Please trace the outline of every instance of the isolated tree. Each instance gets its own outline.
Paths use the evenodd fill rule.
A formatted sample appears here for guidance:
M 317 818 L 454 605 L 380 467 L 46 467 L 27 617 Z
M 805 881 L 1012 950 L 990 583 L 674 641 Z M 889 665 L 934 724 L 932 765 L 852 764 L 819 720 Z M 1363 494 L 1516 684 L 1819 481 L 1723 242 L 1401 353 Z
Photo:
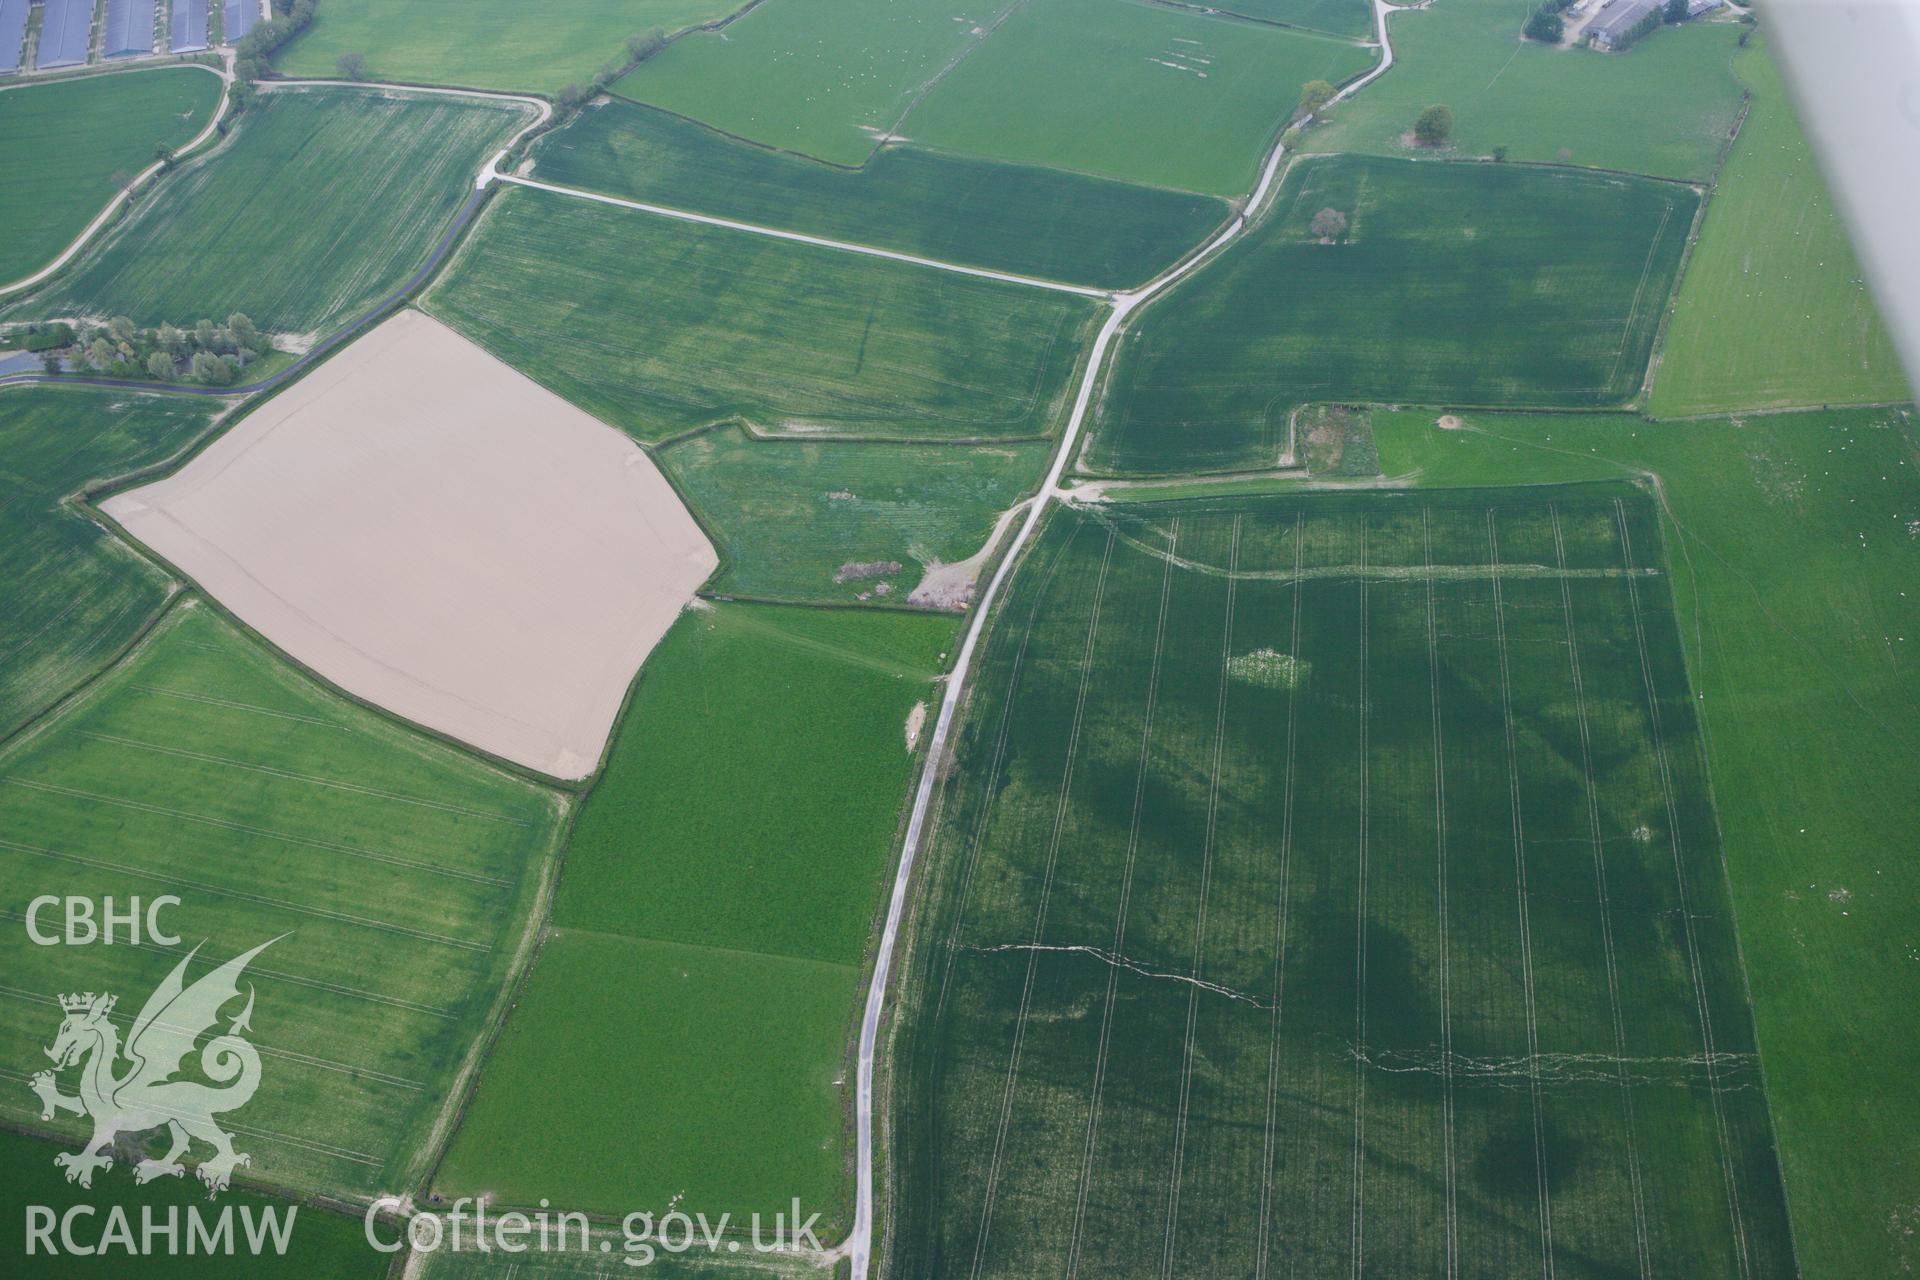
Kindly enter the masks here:
M 1543 43 L 1557 44 L 1562 40 L 1564 32 L 1564 22 L 1559 13 L 1543 8 L 1531 14 L 1523 29 L 1523 33 L 1528 39 Z M 1686 0 L 1677 0 L 1678 3 L 1684 4 Z
M 164 142 L 155 146 L 155 159 L 164 168 L 171 168 L 174 160 L 174 150 Z
M 155 351 L 147 358 L 146 367 L 151 377 L 160 380 L 170 380 L 174 375 L 174 358 L 163 351 Z
M 363 77 L 365 68 L 365 56 L 359 52 L 349 52 L 339 55 L 335 63 L 340 78 L 357 81 Z
M 1442 104 L 1435 104 L 1424 109 L 1416 119 L 1413 130 L 1416 141 L 1422 146 L 1437 147 L 1445 145 L 1450 138 L 1453 124 L 1451 109 Z
M 1504 145 L 1497 145 L 1492 148 L 1492 160 L 1497 163 L 1506 161 L 1508 153 L 1508 148 Z
M 1310 224 L 1310 231 L 1324 243 L 1330 243 L 1339 237 L 1346 230 L 1348 223 L 1347 215 L 1338 210 L 1328 206 L 1315 214 Z
M 44 371 L 49 375 L 57 376 L 63 372 L 62 356 L 57 349 L 50 348 L 39 353 Z
M 234 312 L 228 317 L 227 328 L 231 335 L 236 346 L 257 349 L 259 334 L 252 321 L 244 313 Z
M 1325 106 L 1334 96 L 1336 91 L 1331 83 L 1323 79 L 1316 79 L 1304 83 L 1299 103 L 1299 112 L 1304 115 L 1312 115 Z

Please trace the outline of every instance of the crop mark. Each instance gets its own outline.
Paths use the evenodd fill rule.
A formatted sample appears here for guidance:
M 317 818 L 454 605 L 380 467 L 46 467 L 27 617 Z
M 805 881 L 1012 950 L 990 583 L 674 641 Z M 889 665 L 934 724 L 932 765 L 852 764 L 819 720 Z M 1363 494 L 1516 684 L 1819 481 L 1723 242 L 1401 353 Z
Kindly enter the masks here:
M 244 712 L 351 733 L 356 731 L 350 726 L 337 721 L 264 707 L 244 702 L 150 684 L 135 683 L 128 686 L 140 691 L 214 707 Z
M 1597 891 L 1614 1051 L 1619 1064 L 1619 1090 L 1627 1144 L 1627 1158 L 1637 1255 L 1642 1280 L 1651 1277 L 1651 1258 L 1631 1090 L 1626 1072 L 1627 1050 L 1613 935 L 1597 784 L 1593 770 L 1590 734 L 1570 584 L 1564 577 L 1559 584 L 1580 746 L 1580 760 L 1590 843 Z M 1562 525 L 1557 505 L 1549 504 L 1557 563 L 1564 567 L 1566 559 Z
M 1447 838 L 1443 725 L 1434 582 L 1432 572 L 1431 508 L 1422 507 L 1423 559 L 1428 571 L 1425 584 L 1425 613 L 1430 691 L 1430 716 L 1432 725 L 1438 944 L 1438 976 L 1441 999 L 1444 1193 L 1448 1280 L 1455 1280 L 1459 1272 L 1455 1114 L 1448 906 Z
M 122 797 L 116 797 L 42 781 L 19 778 L 0 778 L 0 784 L 147 813 L 158 816 L 365 859 L 386 865 L 479 883 L 511 888 L 512 880 L 438 866 L 420 861 L 363 849 L 341 843 L 294 835 L 238 822 Z
M 1275 919 L 1275 971 L 1270 1024 L 1268 1071 L 1263 1132 L 1260 1213 L 1256 1242 L 1255 1280 L 1265 1280 L 1270 1236 L 1281 1033 L 1283 1014 L 1288 922 L 1288 896 L 1293 833 L 1297 732 L 1297 680 L 1288 684 L 1286 745 L 1283 772 L 1283 812 L 1279 858 L 1279 880 Z M 1302 599 L 1305 589 L 1300 577 L 1304 545 L 1304 511 L 1296 511 L 1294 531 L 1294 578 L 1289 652 L 1297 658 L 1300 651 Z
M 1173 561 L 1170 557 L 1164 563 L 1157 622 L 1141 737 L 1140 751 L 1112 949 L 1117 956 L 1123 949 L 1137 853 L 1169 608 Z M 1092 1163 L 1097 1140 L 1099 1116 L 1111 1040 L 1111 1030 L 1117 990 L 1118 969 L 1108 973 L 1087 1125 L 1076 1192 L 1075 1216 L 1070 1235 L 1066 1274 L 1068 1280 L 1075 1277 L 1084 1237 L 1085 1211 L 1090 1190 Z M 1169 535 L 1169 552 L 1176 548 L 1180 522 L 1174 519 Z
M 1228 576 L 1221 649 L 1207 811 L 1202 848 L 1202 867 L 1194 931 L 1194 954 L 1191 970 L 1192 983 L 1200 984 L 1205 957 L 1205 934 L 1222 773 L 1237 579 Z M 1182 1072 L 1176 1116 L 1173 1156 L 1169 1178 L 1167 1218 L 1163 1237 L 1162 1280 L 1172 1280 L 1180 1205 L 1180 1187 L 1191 1098 L 1193 1067 L 1193 1048 L 1197 1025 L 1200 989 L 1197 984 L 1190 993 L 1182 1055 Z M 1243 517 L 1236 514 L 1231 524 L 1229 569 L 1237 568 Z
M 1726 1118 L 1721 1103 L 1711 1013 L 1706 999 L 1694 917 L 1684 868 L 1678 812 L 1636 584 L 1629 575 L 1630 612 L 1634 626 L 1646 707 L 1665 811 L 1684 936 L 1686 944 L 1718 1144 L 1739 1273 L 1743 1277 L 1750 1275 L 1751 1265 L 1738 1187 L 1730 1153 Z M 1615 516 L 1625 562 L 1631 567 L 1634 555 L 1623 503 L 1615 498 Z
M 1035 625 L 1058 571 L 1082 526 L 1076 524 L 1055 556 L 1033 597 L 1033 603 L 1009 672 L 1008 685 L 996 731 L 986 787 L 969 836 L 967 857 L 957 898 L 954 920 L 947 938 L 948 959 L 935 1009 L 934 1026 L 942 1025 L 954 969 L 952 957 L 963 928 L 966 908 L 984 840 L 985 831 L 1003 775 L 1006 745 L 1010 735 L 1011 713 Z
M 1369 629 L 1370 595 L 1365 571 L 1368 558 L 1368 522 L 1364 513 L 1360 517 L 1359 633 L 1359 761 L 1355 960 L 1355 1043 L 1364 1049 L 1367 1041 L 1365 1012 L 1369 812 Z M 1364 1275 L 1364 1148 L 1366 1077 L 1362 1063 L 1356 1058 L 1354 1069 L 1354 1104 L 1352 1150 L 1352 1189 L 1350 1239 L 1351 1277 L 1358 1280 Z
M 252 1045 L 262 1056 L 296 1063 L 342 1074 L 361 1077 L 418 1092 L 425 1087 L 423 1083 L 363 1066 L 359 1066 L 275 1046 L 256 1040 Z M 27 1003 L 56 1006 L 60 1001 L 54 996 L 0 984 L 0 995 Z M 156 1020 L 149 1025 L 166 1030 L 180 1032 L 196 1032 L 198 1028 Z M 122 1011 L 108 1015 L 111 1020 L 131 1025 L 135 1019 L 133 1012 Z
M 96 731 L 82 731 L 80 736 L 131 748 L 254 772 L 312 785 L 457 815 L 522 827 L 532 826 L 530 822 L 504 815 L 387 791 L 359 784 L 309 775 L 268 765 L 243 761 L 175 747 L 169 747 Z
M 1494 608 L 1516 877 L 1516 898 L 1521 945 L 1523 985 L 1529 1064 L 1539 1061 L 1539 1043 L 1532 961 L 1523 818 L 1518 763 L 1518 749 L 1512 705 L 1511 684 L 1496 513 L 1491 507 L 1486 514 Z M 1552 1225 L 1550 1189 L 1547 1181 L 1543 1109 L 1538 1075 L 1529 1067 L 1529 1079 L 1536 1164 L 1536 1186 L 1541 1245 L 1542 1275 L 1550 1280 L 1553 1275 Z
M 157 883 L 180 886 L 211 894 L 384 932 L 388 932 L 477 952 L 491 952 L 491 945 L 314 906 L 176 876 L 159 874 L 153 870 L 0 838 L 0 848 L 70 864 L 135 876 Z
M 1043 936 L 1048 906 L 1070 802 L 1074 768 L 1093 668 L 1093 655 L 1098 634 L 1100 614 L 1115 542 L 1114 536 L 1109 533 L 1092 601 L 1073 718 L 1068 737 L 1061 784 L 1033 926 L 1033 942 L 1037 944 Z M 998 1181 L 1016 1089 L 1032 992 L 1037 973 L 1039 953 L 1030 953 L 1014 1027 L 1014 1033 L 993 1148 L 987 1173 L 980 1228 L 977 1236 L 970 1274 L 977 1278 L 984 1259 L 998 1190 Z
M 247 974 L 330 992 L 352 998 L 391 1006 L 443 1019 L 451 1019 L 456 1016 L 452 1011 L 419 1002 L 348 986 L 324 981 L 251 964 L 247 968 Z M 115 946 L 124 946 L 151 953 L 172 956 L 177 954 L 173 948 L 145 942 L 117 942 Z M 18 924 L 25 924 L 26 914 L 0 907 L 0 918 Z

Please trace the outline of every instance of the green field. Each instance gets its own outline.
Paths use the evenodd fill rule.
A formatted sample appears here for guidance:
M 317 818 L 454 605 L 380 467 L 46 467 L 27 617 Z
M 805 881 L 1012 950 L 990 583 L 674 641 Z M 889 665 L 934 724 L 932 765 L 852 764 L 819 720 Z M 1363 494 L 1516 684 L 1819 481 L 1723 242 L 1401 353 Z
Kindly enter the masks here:
M 927 563 L 964 561 L 981 549 L 997 517 L 1038 487 L 1051 450 L 1043 441 L 1000 446 L 922 446 L 848 441 L 756 440 L 737 428 L 722 428 L 684 438 L 659 453 L 658 459 L 706 527 L 723 557 L 723 569 L 708 590 L 738 596 L 825 603 L 900 602 L 912 591 Z M 882 573 L 846 573 L 848 565 L 879 565 L 897 561 L 901 569 Z
M 64 501 L 91 483 L 164 460 L 211 427 L 215 408 L 203 402 L 84 389 L 15 387 L 0 393 L 0 597 L 0 737 L 111 662 L 159 610 L 168 592 L 165 575 Z
M 999 616 L 970 705 L 914 934 L 901 1074 L 895 1077 L 891 1268 L 911 1276 L 1081 1274 L 1282 1274 L 1791 1276 L 1796 1269 L 1712 808 L 1652 503 L 1629 485 L 1250 499 L 1059 510 Z
M 482 765 L 321 689 L 201 604 L 177 606 L 152 637 L 47 724 L 12 740 L 0 757 L 0 879 L 7 885 L 0 936 L 0 1059 L 10 1086 L 0 1094 L 0 1120 L 39 1124 L 41 1108 L 24 1081 L 60 1024 L 59 993 L 114 991 L 121 1034 L 187 948 L 205 943 L 193 974 L 269 939 L 280 939 L 247 970 L 259 997 L 250 1022 L 263 1066 L 258 1094 L 228 1124 L 253 1162 L 243 1175 L 276 1186 L 364 1197 L 421 1178 L 437 1125 L 520 947 L 538 885 L 556 856 L 562 804 L 556 793 Z M 31 899 L 47 893 L 93 897 L 174 894 L 182 901 L 165 919 L 183 946 L 35 947 L 21 926 Z M 93 1184 L 101 1196 L 133 1185 L 119 1162 Z M 86 1131 L 66 1117 L 50 1125 L 68 1139 Z
M 632 1274 L 623 1264 L 616 1270 L 607 1253 L 623 1261 L 627 1256 L 646 1257 L 637 1248 L 630 1254 L 627 1238 L 618 1225 L 590 1224 L 584 1248 L 577 1229 L 568 1236 L 566 1246 L 509 1255 L 493 1247 L 481 1252 L 469 1238 L 458 1252 L 448 1248 L 414 1257 L 408 1275 L 416 1280 L 606 1280 L 611 1274 Z M 837 1274 L 817 1266 L 810 1257 L 752 1254 L 743 1243 L 740 1255 L 726 1253 L 722 1242 L 717 1259 L 704 1240 L 696 1240 L 692 1247 L 676 1254 L 654 1249 L 641 1274 L 655 1280 L 841 1280 L 844 1270 Z M 603 1238 L 610 1247 L 606 1253 L 597 1248 Z
M 907 439 L 1036 437 L 1053 431 L 1098 308 L 1088 299 L 663 218 L 520 187 L 499 196 L 425 300 L 428 310 L 539 382 L 638 438 L 655 441 L 716 422 L 742 418 L 769 430 Z
M 1120 345 L 1088 458 L 1090 465 L 1124 472 L 1271 468 L 1288 445 L 1290 410 L 1304 402 L 1351 399 L 1424 403 L 1601 406 L 1625 402 L 1636 395 L 1699 197 L 1691 187 L 1648 180 L 1515 165 L 1435 164 L 1362 157 L 1329 157 L 1297 162 L 1288 172 L 1265 222 L 1166 295 L 1135 321 Z M 1336 243 L 1323 243 L 1309 225 L 1324 207 L 1344 213 L 1348 227 Z
M 1217 199 L 1105 181 L 1044 168 L 998 164 L 901 146 L 882 148 L 862 169 L 852 170 L 741 142 L 665 112 L 612 98 L 587 110 L 538 145 L 536 177 L 556 183 L 965 264 L 1078 283 L 1112 287 L 1136 285 L 1154 276 L 1204 240 L 1229 214 L 1225 203 Z
M 274 57 L 276 70 L 291 76 L 333 77 L 341 54 L 360 53 L 365 57 L 365 76 L 376 80 L 551 93 L 570 83 L 586 84 L 605 63 L 626 58 L 625 38 L 654 31 L 669 34 L 725 16 L 744 0 L 571 0 L 560 6 L 534 6 L 511 0 L 330 0 L 317 8 L 311 26 Z
M 524 109 L 441 97 L 402 97 L 367 89 L 279 89 L 259 95 L 227 143 L 168 178 L 107 236 L 40 292 L 13 306 L 13 317 L 127 315 L 142 327 L 245 312 L 263 331 L 310 335 L 330 328 L 372 304 L 421 264 L 463 200 L 487 154 L 529 116 Z
M 1914 955 L 1911 903 L 1920 895 L 1920 870 L 1907 854 L 1920 823 L 1920 791 L 1912 785 L 1913 727 L 1920 719 L 1920 673 L 1906 652 L 1920 642 L 1919 553 L 1910 524 L 1920 517 L 1920 439 L 1910 412 L 1853 410 L 1657 425 L 1633 418 L 1467 415 L 1468 431 L 1433 431 L 1431 414 L 1375 414 L 1375 429 L 1388 473 L 1420 472 L 1423 484 L 1525 483 L 1649 471 L 1659 476 L 1686 662 L 1697 692 L 1795 1226 L 1796 1246 L 1806 1275 L 1897 1275 L 1920 1264 L 1909 1226 L 1920 1197 L 1920 1157 L 1909 1137 L 1920 1125 L 1905 1055 L 1920 1036 L 1920 966 Z
M 1228 0 L 1224 4 L 1205 6 L 1256 20 L 1277 23 L 1356 38 L 1372 37 L 1373 19 L 1369 0 Z
M 1306 80 L 1344 81 L 1371 66 L 1375 53 L 1349 41 L 1135 0 L 1030 0 L 985 45 L 954 69 L 909 115 L 899 131 L 916 144 L 1018 163 L 1043 165 L 1226 197 L 1244 197 L 1253 186 L 1267 146 L 1293 110 Z
M 32 1275 L 37 1280 L 136 1275 L 143 1280 L 221 1280 L 226 1277 L 344 1280 L 376 1280 L 386 1274 L 389 1257 L 373 1253 L 365 1244 L 360 1223 L 347 1215 L 240 1191 L 225 1193 L 217 1204 L 209 1207 L 203 1186 L 192 1180 L 163 1179 L 136 1188 L 129 1178 L 108 1188 L 98 1182 L 91 1193 L 69 1184 L 54 1163 L 54 1155 L 73 1146 L 0 1129 L 0 1255 L 15 1260 L 16 1275 Z M 98 1243 L 112 1205 L 123 1207 L 137 1234 L 143 1208 L 150 1207 L 162 1223 L 169 1212 L 180 1214 L 183 1251 L 186 1216 L 197 1209 L 209 1219 L 230 1204 L 234 1206 L 236 1234 L 244 1241 L 246 1215 L 276 1214 L 281 1221 L 293 1214 L 286 1253 L 138 1257 L 116 1249 L 103 1258 L 50 1257 L 38 1251 L 27 1264 L 25 1226 L 30 1206 L 46 1207 L 61 1215 L 74 1205 L 95 1205 L 95 1214 L 76 1218 L 76 1236 L 82 1245 Z
M 1394 12 L 1388 23 L 1396 61 L 1391 73 L 1331 110 L 1327 125 L 1309 130 L 1303 145 L 1317 151 L 1407 155 L 1404 139 L 1420 110 L 1435 102 L 1449 105 L 1456 121 L 1449 156 L 1483 157 L 1504 146 L 1510 159 L 1573 164 L 1694 180 L 1708 177 L 1737 117 L 1742 92 L 1729 67 L 1741 27 L 1731 22 L 1699 21 L 1656 31 L 1621 54 L 1545 46 L 1520 40 L 1520 30 L 1535 5 L 1524 0 L 1445 0 L 1423 10 Z
M 219 77 L 199 68 L 163 68 L 135 74 L 89 77 L 0 91 L 0 170 L 9 176 L 0 193 L 0 285 L 31 274 L 58 255 L 121 187 L 154 161 L 156 146 L 180 148 L 200 132 L 220 100 Z
M 860 993 L 860 970 L 914 760 L 903 734 L 912 705 L 939 697 L 932 682 L 956 628 L 948 617 L 723 604 L 686 614 L 644 668 L 602 779 L 582 809 L 570 845 L 547 942 L 438 1180 L 444 1195 L 491 1189 L 503 1202 L 529 1204 L 535 1197 L 606 1213 L 663 1208 L 678 1193 L 687 1212 L 773 1212 L 796 1194 L 842 1232 L 848 1189 L 844 1132 L 851 1091 L 846 1052 Z M 542 1141 L 526 1141 L 528 1108 L 541 1114 Z M 582 1055 L 583 1034 L 599 1048 Z
M 1758 41 L 1737 56 L 1736 68 L 1752 95 L 1748 114 L 1713 195 L 1679 295 L 1650 400 L 1651 412 L 1664 417 L 1734 410 L 1896 401 L 1911 398 L 1906 381 L 1773 61 Z
M 922 94 L 957 60 L 967 56 L 1021 0 L 989 0 L 962 10 L 940 0 L 768 0 L 718 32 L 696 33 L 678 41 L 615 84 L 619 94 L 708 124 L 742 138 L 847 166 L 861 165 Z

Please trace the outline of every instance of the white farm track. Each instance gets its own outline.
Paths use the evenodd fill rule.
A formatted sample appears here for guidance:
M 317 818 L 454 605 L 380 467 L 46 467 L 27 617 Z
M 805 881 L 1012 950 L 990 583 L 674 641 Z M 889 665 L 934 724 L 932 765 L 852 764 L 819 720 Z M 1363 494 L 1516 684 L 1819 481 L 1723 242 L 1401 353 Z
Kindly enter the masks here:
M 262 81 L 261 88 L 334 85 L 405 94 L 429 94 L 514 101 L 534 108 L 539 113 L 481 168 L 474 181 L 476 193 L 500 182 L 658 216 L 980 278 L 1101 299 L 1111 308 L 1095 339 L 1069 416 L 1041 487 L 1024 505 L 1024 517 L 974 606 L 932 728 L 927 758 L 919 777 L 867 993 L 859 1036 L 856 1092 L 857 1182 L 855 1221 L 847 1239 L 818 1259 L 829 1264 L 848 1258 L 853 1280 L 867 1280 L 872 1268 L 875 1181 L 873 1104 L 875 1057 L 899 933 L 938 778 L 981 636 L 1008 577 L 1054 501 L 1073 497 L 1060 485 L 1080 438 L 1111 347 L 1134 311 L 1186 278 L 1253 226 L 1264 213 L 1288 152 L 1283 141 L 1275 140 L 1243 209 L 1212 239 L 1156 278 L 1132 290 L 1112 291 L 986 269 L 576 189 L 501 172 L 499 166 L 520 140 L 551 118 L 552 106 L 543 99 L 503 93 L 336 80 Z M 157 164 L 128 184 L 61 256 L 35 275 L 0 288 L 0 296 L 36 285 L 71 259 L 140 185 L 159 168 Z M 1395 59 L 1388 33 L 1388 14 L 1404 6 L 1372 0 L 1380 57 L 1374 67 L 1345 86 L 1326 105 L 1331 106 L 1355 94 L 1390 69 Z M 168 389 L 231 397 L 252 388 L 218 390 L 182 387 Z M 0 387 L 42 381 L 37 375 L 0 380 Z M 212 123 L 187 149 L 198 148 L 215 129 Z M 231 82 L 231 59 L 221 77 Z M 114 383 L 137 389 L 142 384 Z

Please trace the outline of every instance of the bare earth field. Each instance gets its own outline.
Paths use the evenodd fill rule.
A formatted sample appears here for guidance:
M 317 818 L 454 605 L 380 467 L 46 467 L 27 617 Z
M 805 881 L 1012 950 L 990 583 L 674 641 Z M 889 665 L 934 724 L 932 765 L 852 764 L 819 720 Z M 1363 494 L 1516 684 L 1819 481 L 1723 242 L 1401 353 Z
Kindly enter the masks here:
M 427 316 L 409 310 L 389 319 L 288 392 L 270 401 L 172 476 L 107 500 L 106 513 L 285 651 L 356 696 L 509 760 L 563 778 L 581 778 L 594 770 L 629 682 L 690 596 L 718 564 L 712 547 L 650 459 L 625 437 L 543 389 Z

